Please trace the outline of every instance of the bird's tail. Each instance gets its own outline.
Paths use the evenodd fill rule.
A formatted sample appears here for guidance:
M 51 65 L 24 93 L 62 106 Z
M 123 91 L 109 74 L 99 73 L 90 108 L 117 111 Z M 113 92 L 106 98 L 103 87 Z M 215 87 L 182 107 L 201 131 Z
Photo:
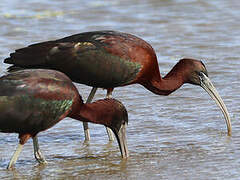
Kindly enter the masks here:
M 13 72 L 25 69 L 25 68 L 14 65 L 11 66 L 10 65 L 7 69 L 7 72 Z
M 11 53 L 9 57 L 4 60 L 4 63 L 9 64 L 13 64 L 8 69 L 9 72 L 19 70 L 19 68 L 23 69 L 32 68 L 40 68 L 45 66 L 48 54 L 50 49 L 55 46 L 55 44 L 50 42 L 37 43 L 37 44 L 30 45 L 30 46 L 15 50 L 15 52 Z

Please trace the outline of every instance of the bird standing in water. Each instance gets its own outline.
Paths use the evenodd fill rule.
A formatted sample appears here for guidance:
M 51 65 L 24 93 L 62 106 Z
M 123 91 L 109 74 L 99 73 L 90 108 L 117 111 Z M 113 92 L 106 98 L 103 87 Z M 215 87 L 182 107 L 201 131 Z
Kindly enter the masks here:
M 50 70 L 38 69 L 21 70 L 4 76 L 0 78 L 0 132 L 9 133 L 19 133 L 19 144 L 9 163 L 8 169 L 12 169 L 24 145 L 29 138 L 33 138 L 34 154 L 39 163 L 45 163 L 46 161 L 44 157 L 40 152 L 36 135 L 40 132 L 45 130 L 53 126 L 64 118 L 69 117 L 81 121 L 102 124 L 110 128 L 114 133 L 118 142 L 123 159 L 129 156 L 126 141 L 126 126 L 128 122 L 128 115 L 126 110 L 122 103 L 113 99 L 109 99 L 99 100 L 93 103 L 83 104 L 82 98 L 77 89 L 69 78 L 64 74 L 58 71 Z
M 31 45 L 17 50 L 8 57 L 4 62 L 13 65 L 9 67 L 9 71 L 21 68 L 40 68 L 55 69 L 63 72 L 69 76 L 74 82 L 85 84 L 93 87 L 87 102 L 90 102 L 94 95 L 97 88 L 102 88 L 107 89 L 107 97 L 110 97 L 114 88 L 139 83 L 152 92 L 158 95 L 168 95 L 181 87 L 184 83 L 188 83 L 202 87 L 216 102 L 223 112 L 226 122 L 228 130 L 228 135 L 231 135 L 231 123 L 227 108 L 208 77 L 208 74 L 205 66 L 201 61 L 192 59 L 181 59 L 166 76 L 161 77 L 159 70 L 156 54 L 150 44 L 140 38 L 130 34 L 113 31 L 95 31 L 82 33 L 56 40 L 43 42 Z M 90 138 L 87 124 L 84 122 L 85 136 L 86 141 Z

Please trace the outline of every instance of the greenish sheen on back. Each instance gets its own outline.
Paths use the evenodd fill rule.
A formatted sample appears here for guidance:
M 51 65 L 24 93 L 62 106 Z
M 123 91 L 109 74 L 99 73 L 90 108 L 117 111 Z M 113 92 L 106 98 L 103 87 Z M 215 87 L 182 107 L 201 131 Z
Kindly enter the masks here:
M 71 78 L 71 74 L 74 74 L 76 78 L 75 81 L 91 86 L 107 88 L 112 87 L 122 86 L 129 83 L 135 79 L 142 67 L 140 63 L 132 62 L 131 61 L 107 52 L 104 48 L 91 49 L 93 50 L 75 52 L 77 53 L 77 57 L 76 61 L 72 65 L 71 72 L 69 72 Z M 76 76 L 77 73 L 80 76 Z
M 27 95 L 19 95 L 15 96 L 0 96 L 0 110 L 1 114 L 0 125 L 0 131 L 6 130 L 10 132 L 14 129 L 20 132 L 33 132 L 45 129 L 52 126 L 58 122 L 60 117 L 68 111 L 69 111 L 73 103 L 73 100 L 49 100 L 37 98 Z M 11 125 L 11 129 L 5 126 L 10 123 L 15 125 Z M 1 130 L 1 126 L 2 128 L 3 130 Z

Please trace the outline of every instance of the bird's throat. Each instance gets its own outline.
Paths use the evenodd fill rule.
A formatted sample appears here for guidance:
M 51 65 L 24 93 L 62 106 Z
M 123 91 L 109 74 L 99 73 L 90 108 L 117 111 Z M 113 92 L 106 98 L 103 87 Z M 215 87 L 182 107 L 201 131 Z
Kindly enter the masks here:
M 180 78 L 174 75 L 166 77 L 163 78 L 155 79 L 154 79 L 150 82 L 143 84 L 144 86 L 145 87 L 152 92 L 159 95 L 166 95 L 166 96 L 170 94 L 182 86 L 184 82 L 183 82 L 182 78 Z

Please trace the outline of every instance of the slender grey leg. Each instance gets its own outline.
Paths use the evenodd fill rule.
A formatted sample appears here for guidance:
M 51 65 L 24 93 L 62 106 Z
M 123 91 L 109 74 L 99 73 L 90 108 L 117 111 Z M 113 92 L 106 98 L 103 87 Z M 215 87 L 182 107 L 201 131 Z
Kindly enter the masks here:
M 111 129 L 107 127 L 106 126 L 106 130 L 109 138 L 109 141 L 114 141 L 114 135 Z M 112 91 L 111 91 L 107 93 L 106 98 L 112 98 Z
M 20 153 L 21 153 L 23 146 L 23 145 L 19 143 L 17 148 L 12 157 L 7 167 L 8 170 L 9 168 L 9 170 L 13 168 L 18 158 Z
M 38 139 L 36 135 L 34 138 L 33 136 L 33 141 L 34 153 L 35 159 L 41 164 L 47 164 L 47 161 L 46 161 L 44 156 L 42 154 L 39 148 Z
M 89 131 L 88 124 L 87 122 L 83 122 L 83 125 L 85 137 L 85 141 L 89 141 L 90 139 L 90 135 Z M 95 87 L 93 87 L 87 99 L 86 103 L 90 103 L 92 100 L 97 90 L 97 88 Z

